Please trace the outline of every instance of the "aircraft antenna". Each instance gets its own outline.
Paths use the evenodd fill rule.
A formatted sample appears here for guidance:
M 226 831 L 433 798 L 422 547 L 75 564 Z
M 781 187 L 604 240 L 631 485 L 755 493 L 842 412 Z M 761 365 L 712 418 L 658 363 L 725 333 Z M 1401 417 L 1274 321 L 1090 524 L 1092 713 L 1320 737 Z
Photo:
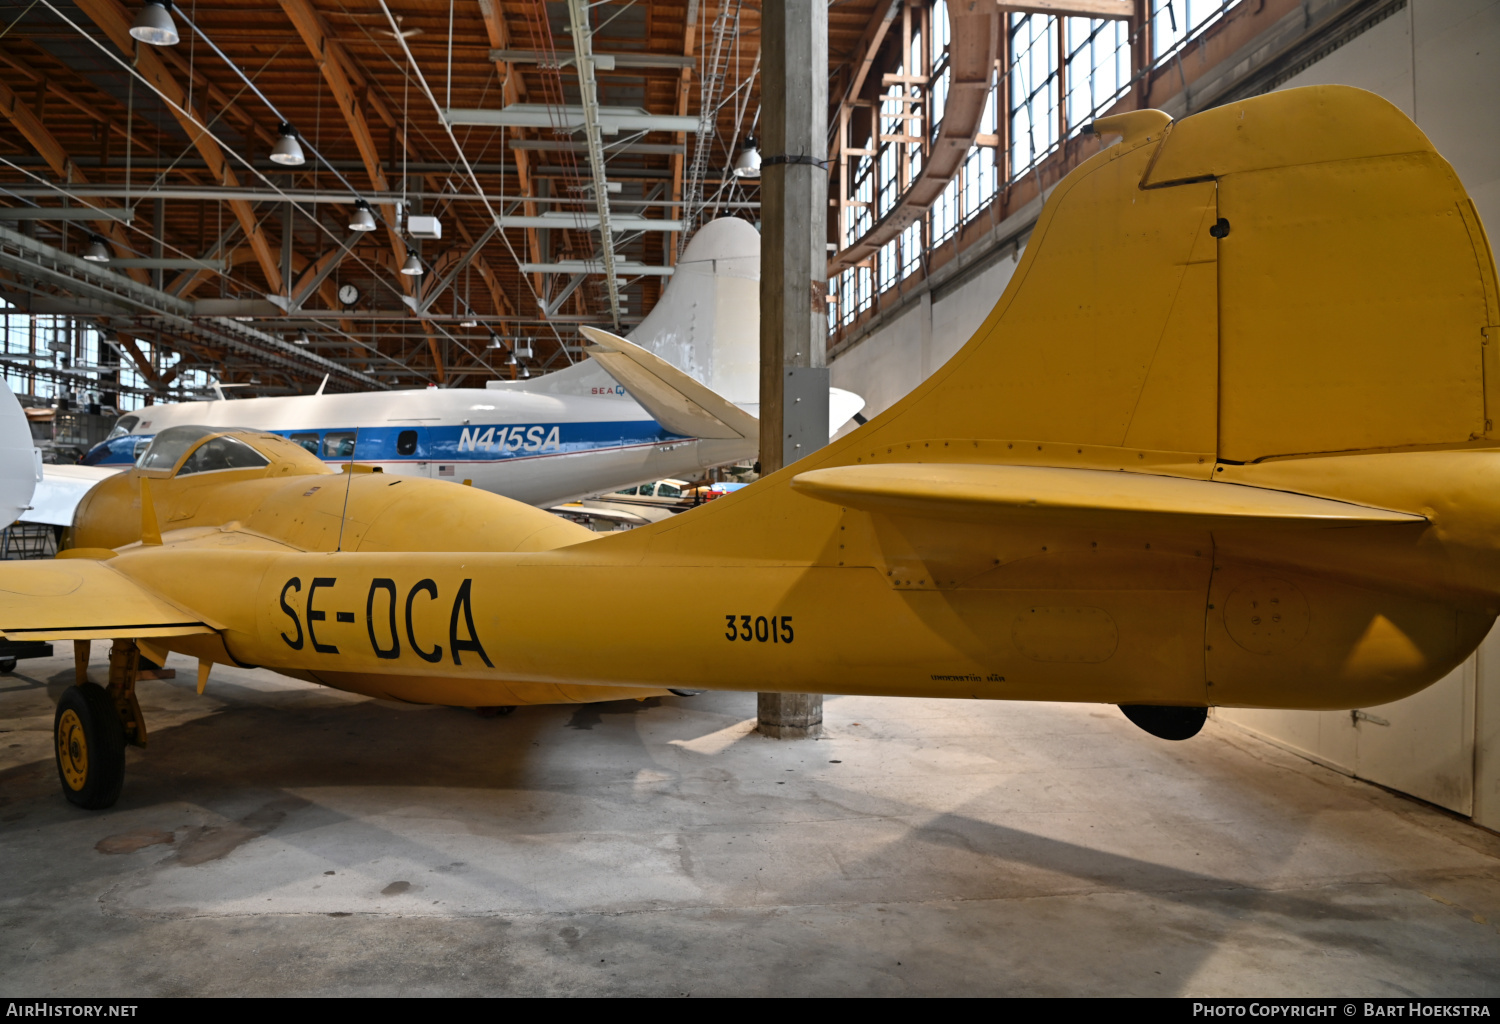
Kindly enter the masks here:
M 354 460 L 359 430 L 356 426 L 354 440 L 351 446 L 349 459 L 344 468 L 346 475 L 346 497 L 341 515 L 339 535 L 336 549 L 337 553 L 342 551 L 342 538 L 347 517 L 347 511 L 354 475 Z
M 322 381 L 316 391 L 314 396 L 322 395 L 330 377 L 330 373 L 326 373 Z

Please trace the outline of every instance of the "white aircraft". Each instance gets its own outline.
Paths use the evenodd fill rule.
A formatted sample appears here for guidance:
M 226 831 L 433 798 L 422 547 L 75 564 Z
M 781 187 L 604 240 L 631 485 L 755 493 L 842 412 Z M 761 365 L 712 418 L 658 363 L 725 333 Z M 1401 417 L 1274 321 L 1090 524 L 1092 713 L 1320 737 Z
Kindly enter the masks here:
M 120 418 L 114 434 L 84 460 L 100 466 L 133 464 L 145 437 L 172 426 L 251 427 L 288 436 L 328 462 L 358 460 L 394 473 L 449 478 L 535 505 L 546 505 L 755 457 L 758 447 L 760 233 L 744 220 L 725 218 L 705 224 L 692 239 L 660 301 L 632 335 L 633 346 L 603 351 L 564 370 L 534 380 L 490 383 L 485 389 L 442 389 L 241 399 L 148 406 Z M 863 408 L 863 398 L 830 388 L 830 435 Z
M 0 527 L 8 526 L 22 516 L 31 506 L 34 491 L 41 477 L 41 455 L 34 445 L 29 423 L 19 401 L 4 380 L 0 378 Z

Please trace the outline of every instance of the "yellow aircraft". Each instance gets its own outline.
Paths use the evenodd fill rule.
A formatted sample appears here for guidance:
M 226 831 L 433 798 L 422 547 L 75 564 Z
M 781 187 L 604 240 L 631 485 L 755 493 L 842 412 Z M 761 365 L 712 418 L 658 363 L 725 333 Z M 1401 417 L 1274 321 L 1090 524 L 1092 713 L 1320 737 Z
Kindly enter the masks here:
M 159 434 L 137 468 L 100 485 L 82 504 L 60 561 L 0 565 L 0 632 L 17 639 L 114 639 L 107 688 L 83 681 L 65 693 L 56 715 L 57 764 L 67 799 L 86 807 L 108 807 L 122 787 L 124 744 L 147 742 L 134 691 L 137 652 L 196 656 L 201 689 L 214 663 L 250 665 L 368 695 L 465 707 L 608 700 L 685 688 L 1118 703 L 1147 732 L 1178 739 L 1197 732 L 1209 706 L 1345 709 L 1396 700 L 1440 679 L 1475 648 L 1500 609 L 1500 310 L 1494 262 L 1474 207 L 1451 168 L 1404 114 L 1369 92 L 1324 86 L 1247 99 L 1175 122 L 1159 111 L 1136 111 L 1096 121 L 1097 134 L 1120 137 L 1057 185 L 1006 291 L 971 341 L 940 371 L 862 429 L 752 486 L 657 525 L 597 536 L 545 512 L 449 483 L 327 467 L 280 437 L 184 428 Z M 733 428 L 737 418 L 626 342 L 595 331 L 602 353 L 657 402 Z M 636 594 L 580 612 L 579 595 Z

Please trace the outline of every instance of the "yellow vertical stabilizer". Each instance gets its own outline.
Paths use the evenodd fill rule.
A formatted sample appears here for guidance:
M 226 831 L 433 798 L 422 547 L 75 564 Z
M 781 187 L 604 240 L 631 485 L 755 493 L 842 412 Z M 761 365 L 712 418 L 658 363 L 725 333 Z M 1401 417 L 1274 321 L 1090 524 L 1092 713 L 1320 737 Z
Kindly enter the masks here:
M 1405 115 L 1372 92 L 1330 85 L 1270 94 L 1171 122 L 1161 113 L 1104 120 L 1100 130 L 1125 137 L 1075 169 L 1054 189 L 1008 287 L 970 341 L 930 379 L 864 427 L 776 475 L 694 516 L 616 538 L 609 546 L 647 544 L 657 553 L 760 548 L 775 558 L 827 560 L 825 510 L 784 486 L 798 473 L 835 466 L 903 462 L 966 462 L 1137 471 L 1210 479 L 1217 464 L 1292 455 L 1409 447 L 1477 446 L 1495 439 L 1492 392 L 1500 383 L 1491 336 L 1500 336 L 1495 265 L 1472 204 L 1451 168 Z

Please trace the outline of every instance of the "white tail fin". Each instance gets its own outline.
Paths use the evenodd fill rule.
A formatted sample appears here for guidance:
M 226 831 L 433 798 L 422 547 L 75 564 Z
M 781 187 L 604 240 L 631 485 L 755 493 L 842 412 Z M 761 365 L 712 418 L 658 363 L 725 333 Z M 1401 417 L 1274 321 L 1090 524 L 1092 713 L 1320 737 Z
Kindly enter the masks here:
M 655 308 L 629 336 L 631 342 L 674 366 L 731 403 L 752 405 L 758 401 L 759 373 L 759 286 L 760 234 L 750 223 L 736 218 L 722 218 L 703 225 L 692 238 Z M 593 361 L 585 360 L 559 372 L 521 382 L 491 382 L 489 387 L 549 394 L 597 394 L 596 389 L 613 390 L 617 382 Z

